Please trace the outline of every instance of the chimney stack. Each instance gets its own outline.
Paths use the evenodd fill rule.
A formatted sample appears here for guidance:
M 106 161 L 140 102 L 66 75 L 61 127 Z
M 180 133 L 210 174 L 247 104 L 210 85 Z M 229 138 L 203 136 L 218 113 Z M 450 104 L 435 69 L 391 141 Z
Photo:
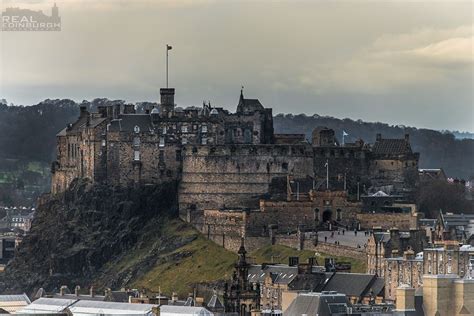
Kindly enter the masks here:
M 64 296 L 68 291 L 68 289 L 66 285 L 64 285 L 60 287 L 60 296 Z
M 95 295 L 95 290 L 93 284 L 90 288 L 90 297 L 94 297 Z
M 75 296 L 79 296 L 80 287 L 78 284 L 75 288 L 74 292 L 75 294 Z

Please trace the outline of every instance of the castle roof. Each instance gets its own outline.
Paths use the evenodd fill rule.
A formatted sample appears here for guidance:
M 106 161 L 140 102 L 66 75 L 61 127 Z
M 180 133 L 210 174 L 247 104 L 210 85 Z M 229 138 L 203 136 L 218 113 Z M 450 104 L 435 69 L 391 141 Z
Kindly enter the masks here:
M 373 144 L 372 150 L 375 154 L 382 155 L 396 155 L 411 154 L 412 150 L 409 141 L 405 139 L 379 139 Z
M 140 131 L 148 131 L 152 128 L 152 124 L 150 115 L 146 114 L 123 114 L 117 119 L 111 121 L 109 131 L 120 132 L 135 132 L 135 126 L 139 127 Z
M 262 105 L 258 99 L 248 99 L 244 98 L 242 89 L 241 92 L 239 102 L 237 108 L 237 113 L 246 113 L 258 111 L 263 111 L 264 109 L 263 105 Z

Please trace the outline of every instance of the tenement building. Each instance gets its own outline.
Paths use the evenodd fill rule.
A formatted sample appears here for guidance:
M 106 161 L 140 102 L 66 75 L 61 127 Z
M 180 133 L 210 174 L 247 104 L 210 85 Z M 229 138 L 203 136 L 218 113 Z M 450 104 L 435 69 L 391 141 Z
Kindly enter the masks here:
M 404 194 L 411 191 L 417 183 L 418 169 L 418 154 L 411 151 L 408 135 L 401 139 L 385 139 L 379 134 L 374 145 L 367 144 L 360 140 L 354 143 L 339 144 L 332 129 L 324 128 L 314 129 L 312 144 L 301 134 L 274 134 L 272 109 L 266 108 L 256 99 L 246 99 L 241 91 L 235 112 L 206 104 L 184 108 L 178 107 L 174 104 L 175 88 L 160 89 L 161 104 L 147 103 L 143 110 L 137 110 L 134 105 L 119 101 L 108 101 L 93 107 L 86 103 L 81 104 L 79 120 L 65 127 L 57 136 L 57 158 L 52 165 L 52 194 L 61 193 L 77 178 L 87 178 L 93 183 L 124 186 L 172 183 L 177 186 L 180 217 L 205 231 L 205 211 L 209 209 L 207 225 L 222 218 L 256 218 L 263 220 L 269 216 L 274 220 L 270 223 L 259 223 L 257 229 L 268 235 L 271 230 L 269 224 L 280 224 L 280 229 L 296 230 L 298 224 L 310 227 L 323 223 L 349 225 L 354 223 L 361 208 L 360 195 L 381 190 L 394 195 Z M 291 225 L 285 225 L 288 207 L 303 210 L 292 215 Z M 282 187 L 285 194 L 277 193 Z M 231 210 L 229 214 L 219 212 Z M 219 218 L 212 219 L 213 214 Z

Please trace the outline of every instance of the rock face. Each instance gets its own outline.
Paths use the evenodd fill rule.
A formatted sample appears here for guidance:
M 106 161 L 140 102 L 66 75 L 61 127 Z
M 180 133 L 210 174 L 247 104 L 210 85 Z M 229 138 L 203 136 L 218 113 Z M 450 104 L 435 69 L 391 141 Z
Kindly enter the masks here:
M 130 279 L 137 276 L 155 263 L 158 256 L 192 241 L 196 237 L 170 238 L 164 232 L 166 223 L 177 216 L 176 183 L 168 183 L 164 185 L 132 188 L 115 188 L 103 185 L 92 185 L 86 180 L 75 180 L 67 191 L 60 195 L 42 198 L 30 232 L 22 242 L 15 257 L 6 268 L 0 287 L 5 292 L 26 291 L 30 293 L 41 287 L 49 291 L 57 289 L 62 285 L 67 285 L 73 289 L 76 284 L 86 288 L 93 283 L 99 286 L 107 286 L 116 287 L 127 284 Z M 152 239 L 156 243 L 150 252 L 125 275 L 107 276 L 108 266 L 112 262 L 119 263 L 119 259 Z

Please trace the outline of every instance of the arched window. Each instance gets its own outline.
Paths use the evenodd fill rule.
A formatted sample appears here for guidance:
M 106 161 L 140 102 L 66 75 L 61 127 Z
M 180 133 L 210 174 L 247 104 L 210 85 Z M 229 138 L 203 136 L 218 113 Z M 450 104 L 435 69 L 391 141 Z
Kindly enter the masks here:
M 319 221 L 320 219 L 320 211 L 317 207 L 315 210 L 314 208 L 314 221 Z
M 337 209 L 336 213 L 337 219 L 337 221 L 341 221 L 342 219 L 342 213 L 341 209 Z

